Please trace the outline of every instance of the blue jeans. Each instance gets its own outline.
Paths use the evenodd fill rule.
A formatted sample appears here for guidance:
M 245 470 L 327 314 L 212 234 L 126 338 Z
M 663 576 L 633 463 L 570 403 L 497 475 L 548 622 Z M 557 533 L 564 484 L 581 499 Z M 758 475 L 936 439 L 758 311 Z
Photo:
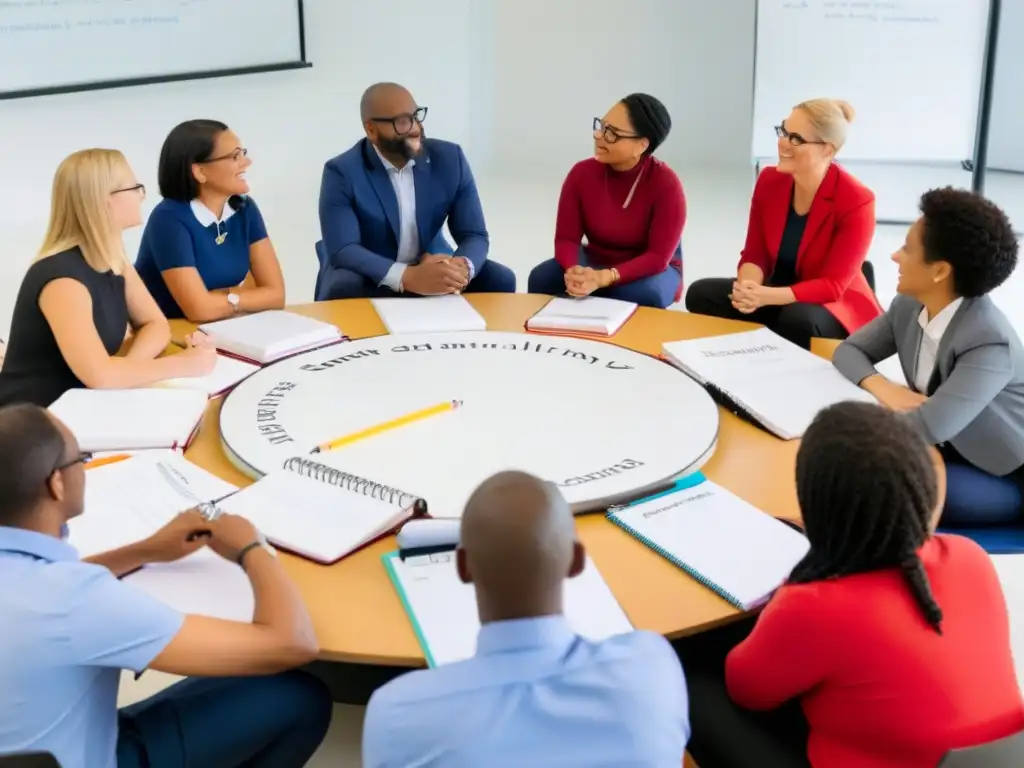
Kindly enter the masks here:
M 360 274 L 348 269 L 330 267 L 318 278 L 316 301 L 355 298 L 371 298 L 415 295 L 397 293 L 384 286 L 379 286 L 369 279 Z M 470 281 L 462 293 L 514 293 L 516 289 L 516 276 L 508 267 L 488 259 Z
M 1022 507 L 1024 500 L 1021 480 L 1017 477 L 1021 470 L 1004 477 L 993 476 L 962 460 L 952 460 L 947 457 L 946 464 L 947 488 L 946 498 L 940 524 L 944 528 L 991 526 L 1006 525 L 1024 522 L 1022 518 Z
M 682 280 L 682 275 L 678 266 L 670 265 L 664 272 L 631 282 L 617 284 L 595 291 L 593 295 L 633 302 L 641 306 L 665 309 L 673 304 Z M 553 258 L 539 264 L 531 272 L 528 279 L 528 293 L 546 294 L 559 296 L 565 294 L 564 268 Z M 585 250 L 581 247 L 579 264 L 587 266 Z
M 296 768 L 304 766 L 320 745 L 330 724 L 333 704 L 329 689 L 320 679 L 301 671 L 292 671 L 272 676 L 239 678 L 188 678 L 143 701 L 120 710 L 117 755 L 117 768 Z

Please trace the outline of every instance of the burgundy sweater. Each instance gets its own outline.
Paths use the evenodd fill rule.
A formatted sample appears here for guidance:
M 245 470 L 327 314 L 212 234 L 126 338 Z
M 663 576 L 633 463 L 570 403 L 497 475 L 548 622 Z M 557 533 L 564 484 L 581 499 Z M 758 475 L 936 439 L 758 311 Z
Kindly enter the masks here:
M 623 284 L 661 273 L 672 263 L 681 268 L 681 261 L 675 254 L 685 224 L 686 204 L 682 184 L 672 168 L 649 155 L 630 171 L 618 172 L 592 158 L 576 163 L 563 183 L 558 208 L 555 238 L 555 258 L 564 269 L 578 265 L 581 240 L 587 238 L 586 251 L 589 265 L 598 268 L 616 267 Z M 639 174 L 640 180 L 627 207 L 622 208 Z

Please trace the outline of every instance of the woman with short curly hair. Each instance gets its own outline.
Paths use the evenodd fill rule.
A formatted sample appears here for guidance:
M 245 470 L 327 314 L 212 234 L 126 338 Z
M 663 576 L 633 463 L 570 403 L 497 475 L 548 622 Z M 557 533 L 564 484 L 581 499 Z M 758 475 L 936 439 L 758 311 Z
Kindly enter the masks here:
M 833 358 L 838 370 L 892 408 L 908 412 L 918 431 L 942 453 L 947 465 L 947 497 L 941 522 L 945 526 L 997 525 L 1021 521 L 1024 504 L 1024 346 L 1010 323 L 988 295 L 1007 280 L 1018 262 L 1018 240 L 1004 211 L 983 197 L 965 190 L 945 188 L 928 191 L 920 200 L 921 217 L 911 226 L 903 246 L 892 257 L 899 266 L 898 294 L 885 315 L 871 322 L 840 345 Z M 875 364 L 897 353 L 910 388 L 891 382 L 875 370 Z

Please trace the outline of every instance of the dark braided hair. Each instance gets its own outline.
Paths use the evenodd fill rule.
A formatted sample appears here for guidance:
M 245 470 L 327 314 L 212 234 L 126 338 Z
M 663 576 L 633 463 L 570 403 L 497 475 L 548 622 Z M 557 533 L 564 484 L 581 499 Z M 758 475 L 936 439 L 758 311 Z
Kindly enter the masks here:
M 928 191 L 922 196 L 919 206 L 923 216 L 922 240 L 925 262 L 945 261 L 951 265 L 953 288 L 956 295 L 971 298 L 987 294 L 1007 280 L 1017 265 L 1019 244 L 1017 237 L 1005 212 L 981 195 L 971 191 L 947 187 Z
M 937 476 L 924 441 L 905 417 L 874 404 L 849 401 L 833 405 L 821 411 L 804 434 L 797 458 L 796 470 L 798 499 L 811 549 L 790 575 L 790 583 L 805 583 L 888 568 L 900 568 L 911 591 L 929 624 L 941 633 L 942 610 L 933 597 L 928 579 L 916 552 L 930 536 L 930 521 L 938 501 Z
M 648 140 L 648 145 L 643 155 L 650 155 L 662 144 L 669 134 L 671 129 L 671 119 L 667 110 L 661 101 L 650 95 L 642 93 L 634 93 L 622 98 L 621 102 L 626 109 L 635 132 L 639 136 Z

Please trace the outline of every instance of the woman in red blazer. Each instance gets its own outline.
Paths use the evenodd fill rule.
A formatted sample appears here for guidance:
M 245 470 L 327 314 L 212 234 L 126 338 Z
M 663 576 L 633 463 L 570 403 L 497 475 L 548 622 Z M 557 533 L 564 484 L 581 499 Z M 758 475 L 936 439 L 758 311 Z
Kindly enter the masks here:
M 752 199 L 747 234 L 736 278 L 708 278 L 691 284 L 684 301 L 689 312 L 761 323 L 802 347 L 809 348 L 811 336 L 842 339 L 883 312 L 862 271 L 875 228 L 874 194 L 832 160 L 844 143 L 854 110 L 844 101 L 817 99 L 799 104 L 778 127 L 778 166 L 764 168 L 758 177 Z
M 689 691 L 692 737 L 687 749 L 700 766 L 811 766 L 818 768 L 935 768 L 947 752 L 999 739 L 1024 729 L 1024 705 L 1014 669 L 1006 604 L 992 561 L 976 543 L 959 536 L 930 534 L 943 493 L 934 458 L 914 427 L 903 416 L 877 405 L 848 401 L 823 410 L 805 432 L 796 462 L 797 493 L 810 550 L 758 617 L 752 631 L 725 656 L 726 642 L 716 658 L 681 649 Z

